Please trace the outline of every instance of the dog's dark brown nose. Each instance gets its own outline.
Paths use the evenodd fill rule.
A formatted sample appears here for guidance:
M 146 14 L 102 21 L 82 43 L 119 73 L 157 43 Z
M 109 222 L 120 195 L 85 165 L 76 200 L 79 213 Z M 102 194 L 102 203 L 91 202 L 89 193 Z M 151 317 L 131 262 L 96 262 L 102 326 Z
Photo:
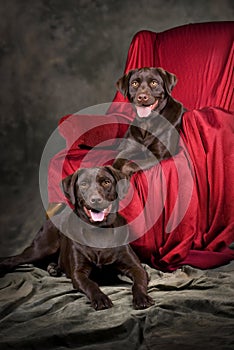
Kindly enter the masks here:
M 138 102 L 147 102 L 149 98 L 146 94 L 139 94 L 137 98 Z
M 95 205 L 100 204 L 103 202 L 103 198 L 101 196 L 97 195 L 94 195 L 90 197 L 90 203 L 92 204 L 97 204 Z

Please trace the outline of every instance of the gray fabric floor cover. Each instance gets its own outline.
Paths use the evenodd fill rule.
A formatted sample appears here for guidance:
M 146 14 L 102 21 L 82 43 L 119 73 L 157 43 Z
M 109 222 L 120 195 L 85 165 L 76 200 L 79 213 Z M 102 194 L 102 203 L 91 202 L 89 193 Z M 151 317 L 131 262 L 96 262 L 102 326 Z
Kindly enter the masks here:
M 103 291 L 109 295 L 114 304 L 113 308 L 101 311 L 94 311 L 86 297 L 72 288 L 71 281 L 65 277 L 56 278 L 48 276 L 47 272 L 29 265 L 25 265 L 6 275 L 0 279 L 0 349 L 6 350 L 11 349 L 23 350 L 34 349 L 47 349 L 116 350 L 181 349 L 213 349 L 225 350 L 234 349 L 234 262 L 228 265 L 216 269 L 203 271 L 186 266 L 172 273 L 163 273 L 145 266 L 151 277 L 149 288 L 149 293 L 155 300 L 155 305 L 148 309 L 137 311 L 132 308 L 131 284 L 129 280 L 123 279 L 116 285 L 101 287 Z

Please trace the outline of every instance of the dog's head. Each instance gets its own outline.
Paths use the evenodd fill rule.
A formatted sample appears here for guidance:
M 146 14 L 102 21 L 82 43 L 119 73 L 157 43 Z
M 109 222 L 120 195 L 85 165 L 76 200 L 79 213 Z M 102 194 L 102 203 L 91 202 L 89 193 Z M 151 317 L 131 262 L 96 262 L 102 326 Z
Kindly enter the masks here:
M 119 171 L 110 166 L 103 166 L 105 167 L 85 168 L 79 169 L 73 174 L 63 179 L 62 184 L 64 193 L 68 199 L 74 206 L 76 214 L 84 220 L 94 224 L 100 225 L 104 222 L 113 221 L 117 212 L 119 200 L 123 199 L 127 192 L 129 184 L 128 178 Z
M 160 111 L 165 104 L 165 99 L 170 95 L 172 90 L 176 84 L 177 80 L 176 76 L 173 74 L 168 72 L 161 68 L 153 68 L 145 67 L 138 69 L 132 70 L 118 80 L 116 84 L 117 89 L 125 96 L 127 96 L 130 102 L 134 104 L 136 108 L 138 116 L 141 118 L 145 118 L 149 116 L 153 110 Z

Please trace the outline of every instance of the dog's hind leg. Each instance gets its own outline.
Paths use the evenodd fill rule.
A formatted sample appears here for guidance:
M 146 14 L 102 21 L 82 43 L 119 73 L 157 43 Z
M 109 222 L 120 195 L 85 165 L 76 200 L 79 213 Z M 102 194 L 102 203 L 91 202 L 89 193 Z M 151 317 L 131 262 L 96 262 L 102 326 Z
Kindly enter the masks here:
M 59 231 L 53 224 L 49 219 L 45 223 L 36 235 L 31 245 L 24 250 L 21 254 L 3 259 L 0 263 L 0 271 L 3 272 L 10 270 L 21 264 L 32 263 L 41 260 L 46 257 L 55 253 L 58 251 L 60 245 L 59 236 Z
M 47 267 L 47 272 L 48 272 L 50 276 L 56 277 L 60 277 L 62 274 L 62 272 L 58 264 L 51 262 L 53 263 L 50 263 Z

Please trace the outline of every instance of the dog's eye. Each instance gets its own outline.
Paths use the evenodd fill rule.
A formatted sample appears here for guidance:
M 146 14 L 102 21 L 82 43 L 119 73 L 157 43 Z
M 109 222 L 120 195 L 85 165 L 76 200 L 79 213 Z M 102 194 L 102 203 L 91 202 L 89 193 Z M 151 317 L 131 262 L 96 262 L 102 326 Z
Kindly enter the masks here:
M 87 188 L 88 184 L 86 181 L 82 181 L 80 184 L 80 187 L 83 188 Z
M 139 85 L 138 81 L 132 81 L 131 84 L 132 87 L 137 88 Z
M 155 87 L 159 84 L 158 83 L 156 80 L 152 80 L 150 84 L 152 88 L 153 87 Z
M 107 179 L 105 179 L 102 183 L 102 184 L 104 187 L 108 187 L 111 183 L 111 181 Z

